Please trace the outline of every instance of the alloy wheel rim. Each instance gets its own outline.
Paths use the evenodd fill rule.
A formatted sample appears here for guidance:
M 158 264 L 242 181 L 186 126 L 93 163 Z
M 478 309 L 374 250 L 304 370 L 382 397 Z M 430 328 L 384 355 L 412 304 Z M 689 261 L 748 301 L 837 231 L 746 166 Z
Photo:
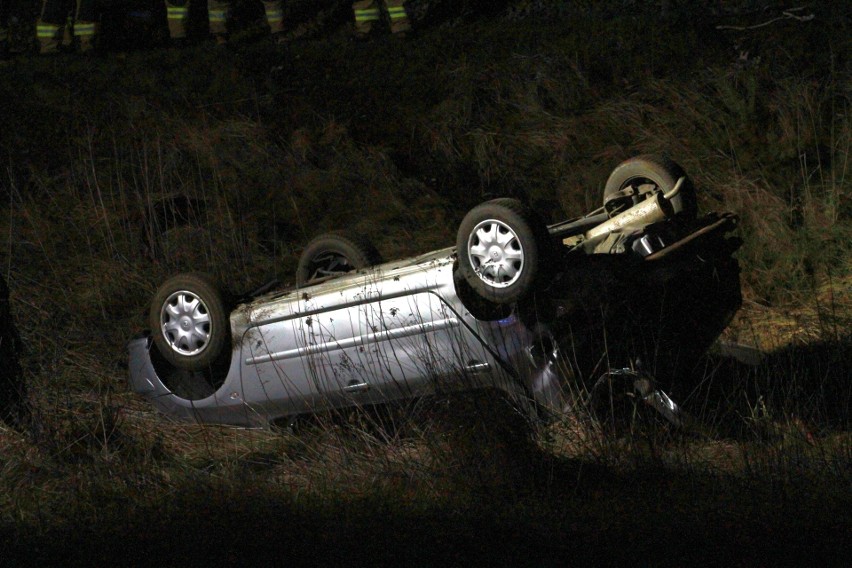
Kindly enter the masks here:
M 515 283 L 522 275 L 524 268 L 524 249 L 516 232 L 508 225 L 500 220 L 488 219 L 477 224 L 471 232 L 468 241 L 468 254 L 473 268 L 479 278 L 493 288 L 505 288 Z
M 160 317 L 161 331 L 171 349 L 182 356 L 193 356 L 198 354 L 206 348 L 209 343 L 212 329 L 209 311 L 205 303 L 194 293 L 183 290 L 172 293 L 163 304 Z

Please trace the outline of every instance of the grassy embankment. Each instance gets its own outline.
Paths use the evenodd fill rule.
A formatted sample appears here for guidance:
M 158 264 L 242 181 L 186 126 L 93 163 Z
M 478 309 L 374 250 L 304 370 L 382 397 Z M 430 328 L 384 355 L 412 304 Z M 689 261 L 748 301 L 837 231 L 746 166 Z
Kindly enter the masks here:
M 681 564 L 684 559 L 791 561 L 796 550 L 841 563 L 849 548 L 852 446 L 849 433 L 850 207 L 852 128 L 848 20 L 822 7 L 810 23 L 788 20 L 745 32 L 716 30 L 711 19 L 699 23 L 624 16 L 607 20 L 568 15 L 555 22 L 498 18 L 425 28 L 416 40 L 351 43 L 341 29 L 284 47 L 246 41 L 227 51 L 206 44 L 177 52 L 159 49 L 93 58 L 19 58 L 0 72 L 4 261 L 14 312 L 26 349 L 23 361 L 33 416 L 28 432 L 0 429 L 0 537 L 6 558 L 37 562 L 64 553 L 69 563 L 89 563 L 92 554 L 131 560 L 135 555 L 235 562 L 245 553 L 263 558 L 344 563 L 372 557 L 381 563 L 445 564 L 484 556 L 502 564 L 533 564 L 565 558 Z M 143 327 L 148 298 L 166 275 L 188 267 L 213 271 L 237 292 L 292 274 L 300 246 L 319 231 L 349 226 L 370 236 L 387 259 L 452 243 L 456 223 L 470 206 L 490 195 L 523 195 L 554 220 L 595 208 L 608 173 L 620 160 L 644 152 L 667 152 L 692 174 L 703 210 L 731 209 L 742 217 L 744 309 L 727 336 L 770 352 L 755 370 L 710 358 L 702 370 L 711 386 L 688 404 L 708 426 L 707 437 L 692 437 L 639 423 L 634 436 L 608 439 L 579 411 L 530 441 L 484 401 L 464 400 L 424 407 L 392 433 L 370 426 L 371 415 L 354 417 L 356 428 L 327 423 L 295 435 L 170 424 L 125 390 L 125 341 Z M 207 200 L 202 231 L 176 227 L 163 239 L 140 228 L 149 202 L 174 194 Z M 475 410 L 478 420 L 460 420 L 458 407 Z

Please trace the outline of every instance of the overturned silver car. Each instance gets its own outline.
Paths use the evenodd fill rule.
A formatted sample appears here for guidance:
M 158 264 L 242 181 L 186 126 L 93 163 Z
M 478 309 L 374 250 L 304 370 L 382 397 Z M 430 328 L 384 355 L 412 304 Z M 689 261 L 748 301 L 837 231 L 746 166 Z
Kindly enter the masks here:
M 150 332 L 130 342 L 130 386 L 166 414 L 192 421 L 261 427 L 304 414 L 337 408 L 375 404 L 461 390 L 498 389 L 523 408 L 542 417 L 567 410 L 579 385 L 589 388 L 604 378 L 627 374 L 641 397 L 676 422 L 678 409 L 666 392 L 686 393 L 690 387 L 681 380 L 723 330 L 741 304 L 738 263 L 731 255 L 740 245 L 738 238 L 725 236 L 737 225 L 731 214 L 697 215 L 694 187 L 679 166 L 662 156 L 639 156 L 617 166 L 606 183 L 602 207 L 582 217 L 546 226 L 530 208 L 515 199 L 495 199 L 473 208 L 460 224 L 456 246 L 400 261 L 377 264 L 378 255 L 368 243 L 340 234 L 322 235 L 310 243 L 301 257 L 295 286 L 259 294 L 231 307 L 209 277 L 196 273 L 175 275 L 160 287 L 150 307 Z

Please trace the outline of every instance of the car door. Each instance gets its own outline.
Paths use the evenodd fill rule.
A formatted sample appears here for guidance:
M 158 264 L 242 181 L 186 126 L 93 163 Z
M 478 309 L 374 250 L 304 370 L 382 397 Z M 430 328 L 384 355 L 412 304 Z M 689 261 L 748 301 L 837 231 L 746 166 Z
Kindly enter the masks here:
M 480 342 L 458 315 L 436 294 L 429 290 L 415 293 L 383 298 L 359 306 L 359 320 L 365 323 L 359 328 L 362 335 L 356 342 L 358 347 L 342 350 L 342 359 L 336 375 L 342 392 L 349 393 L 374 391 L 373 399 L 392 400 L 466 387 L 465 382 L 489 367 L 490 357 Z
M 242 383 L 245 400 L 254 402 L 258 411 L 273 414 L 313 411 L 322 408 L 363 404 L 469 387 L 465 382 L 476 379 L 491 366 L 489 355 L 477 338 L 452 309 L 437 294 L 427 291 L 384 296 L 377 294 L 360 294 L 356 300 L 341 295 L 338 301 L 331 301 L 328 296 L 302 297 L 290 316 L 277 315 L 273 309 L 266 320 L 260 320 L 249 330 L 243 343 L 244 370 Z

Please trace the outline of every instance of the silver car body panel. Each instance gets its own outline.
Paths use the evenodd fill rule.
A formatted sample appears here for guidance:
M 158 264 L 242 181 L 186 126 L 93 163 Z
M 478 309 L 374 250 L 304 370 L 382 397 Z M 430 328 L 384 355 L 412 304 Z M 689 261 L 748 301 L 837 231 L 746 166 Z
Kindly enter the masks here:
M 514 314 L 497 321 L 482 322 L 473 317 L 457 295 L 453 277 L 454 249 L 449 248 L 410 259 L 389 263 L 314 285 L 264 295 L 236 308 L 230 315 L 232 346 L 230 364 L 219 387 L 204 397 L 176 394 L 156 365 L 153 343 L 149 336 L 136 339 L 130 343 L 130 382 L 132 390 L 147 397 L 162 412 L 185 420 L 246 426 L 263 426 L 279 418 L 332 408 L 373 404 L 444 392 L 492 387 L 525 401 L 532 399 L 554 408 L 562 405 L 558 375 L 553 367 L 554 357 L 534 356 L 531 347 L 544 331 L 532 332 Z

